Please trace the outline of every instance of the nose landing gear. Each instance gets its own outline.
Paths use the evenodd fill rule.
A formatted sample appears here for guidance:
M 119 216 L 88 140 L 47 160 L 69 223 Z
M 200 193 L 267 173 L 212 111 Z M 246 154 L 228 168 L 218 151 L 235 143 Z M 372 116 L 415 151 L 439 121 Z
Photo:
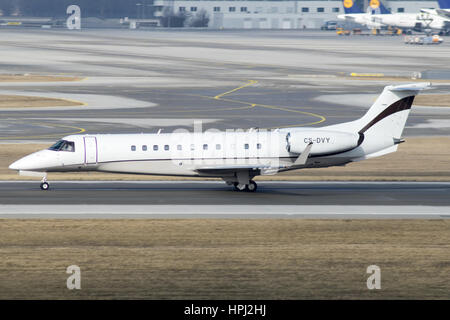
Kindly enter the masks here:
M 44 176 L 40 185 L 41 190 L 47 191 L 47 189 L 48 191 L 50 187 L 48 182 L 46 180 L 46 176 Z
M 41 191 L 42 190 L 44 190 L 45 191 L 49 189 L 49 184 L 46 182 L 44 182 L 40 184 Z

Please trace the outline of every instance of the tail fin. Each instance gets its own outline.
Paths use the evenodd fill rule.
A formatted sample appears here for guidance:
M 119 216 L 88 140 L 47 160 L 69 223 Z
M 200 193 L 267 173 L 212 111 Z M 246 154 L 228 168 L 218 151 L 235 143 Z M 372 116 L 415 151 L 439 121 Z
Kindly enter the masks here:
M 360 155 L 366 158 L 380 155 L 395 151 L 399 143 L 402 142 L 401 137 L 404 128 L 415 96 L 422 90 L 430 88 L 431 83 L 413 83 L 409 84 L 394 86 L 387 86 L 362 118 L 352 121 L 324 127 L 328 130 L 339 131 L 359 134 L 359 138 L 357 146 L 360 147 L 358 152 L 363 151 Z
M 450 0 L 438 0 L 439 5 L 440 9 L 450 9 Z
M 383 14 L 391 14 L 391 11 L 386 8 L 380 0 L 380 13 Z
M 350 14 L 365 13 L 356 5 L 354 0 L 343 0 L 344 13 L 346 14 Z
M 381 1 L 382 0 L 370 0 L 369 3 L 369 7 L 368 5 L 367 12 L 370 14 L 390 14 L 391 12 L 385 7 Z
M 431 83 L 412 83 L 408 84 L 395 86 L 386 86 L 383 91 L 365 115 L 355 122 L 360 126 L 359 133 L 362 141 L 369 138 L 382 140 L 383 137 L 391 141 L 400 141 L 403 130 L 415 96 L 422 90 L 430 88 Z

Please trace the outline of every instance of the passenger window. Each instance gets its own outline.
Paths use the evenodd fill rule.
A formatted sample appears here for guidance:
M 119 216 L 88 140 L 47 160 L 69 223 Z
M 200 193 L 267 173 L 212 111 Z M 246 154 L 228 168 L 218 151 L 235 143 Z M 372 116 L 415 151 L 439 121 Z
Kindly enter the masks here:
M 249 144 L 244 144 L 244 148 L 247 149 L 249 149 Z
M 208 150 L 208 144 L 204 144 L 203 146 L 203 150 Z
M 142 151 L 147 151 L 147 145 L 143 145 L 142 147 Z
M 164 148 L 165 151 L 168 151 L 169 149 L 169 145 L 165 145 Z
M 153 148 L 154 151 L 158 151 L 158 145 L 154 145 Z
M 195 150 L 195 145 L 193 144 L 190 145 L 190 150 L 193 151 Z
M 177 145 L 177 150 L 181 151 L 182 149 L 182 145 Z
M 261 143 L 257 143 L 257 149 L 261 149 L 262 146 Z
M 216 150 L 221 150 L 221 145 L 220 144 L 216 144 Z
M 134 145 L 131 146 L 131 151 L 136 151 L 136 146 Z

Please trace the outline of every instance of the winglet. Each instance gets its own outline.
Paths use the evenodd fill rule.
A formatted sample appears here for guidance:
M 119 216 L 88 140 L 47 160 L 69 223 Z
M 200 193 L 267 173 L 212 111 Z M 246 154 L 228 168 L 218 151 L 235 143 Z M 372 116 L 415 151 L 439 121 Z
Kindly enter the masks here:
M 309 156 L 313 144 L 311 141 L 306 147 L 305 149 L 296 160 L 292 166 L 305 165 Z

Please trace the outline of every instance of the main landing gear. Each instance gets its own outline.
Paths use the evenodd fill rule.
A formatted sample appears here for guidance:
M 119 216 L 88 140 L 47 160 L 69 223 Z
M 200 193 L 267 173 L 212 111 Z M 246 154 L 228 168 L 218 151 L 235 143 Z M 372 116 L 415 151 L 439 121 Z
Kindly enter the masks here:
M 251 192 L 255 192 L 257 188 L 257 184 L 252 180 L 251 181 L 250 179 L 249 184 L 241 184 L 237 182 L 236 182 L 233 184 L 236 191 L 242 191 Z

